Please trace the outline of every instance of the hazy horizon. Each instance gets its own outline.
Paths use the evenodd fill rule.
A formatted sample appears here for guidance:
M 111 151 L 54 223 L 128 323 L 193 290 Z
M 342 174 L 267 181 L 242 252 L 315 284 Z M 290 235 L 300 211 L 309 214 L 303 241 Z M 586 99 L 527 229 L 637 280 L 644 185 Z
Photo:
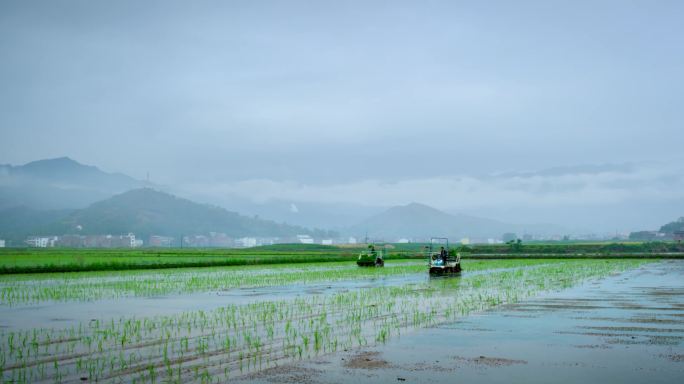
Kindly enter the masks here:
M 518 223 L 550 223 L 601 232 L 653 229 L 684 214 L 684 157 L 681 148 L 684 53 L 678 48 L 684 35 L 684 3 L 676 2 L 617 1 L 554 3 L 539 1 L 516 2 L 361 2 L 265 1 L 201 2 L 7 1 L 0 3 L 0 83 L 0 163 L 21 164 L 35 160 L 65 156 L 110 172 L 119 172 L 169 188 L 180 195 L 250 213 L 307 214 L 306 209 L 331 210 L 330 219 L 350 211 L 356 216 L 384 207 L 419 202 L 444 210 Z

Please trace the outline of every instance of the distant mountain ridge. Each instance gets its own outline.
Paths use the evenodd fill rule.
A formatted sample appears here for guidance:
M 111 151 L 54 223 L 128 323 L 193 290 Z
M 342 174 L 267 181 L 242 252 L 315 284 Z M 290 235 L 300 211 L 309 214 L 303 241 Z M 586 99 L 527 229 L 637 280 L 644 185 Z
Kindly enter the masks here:
M 403 238 L 427 238 L 434 236 L 485 238 L 499 239 L 506 232 L 545 234 L 551 231 L 561 233 L 565 229 L 550 225 L 518 225 L 461 214 L 447 213 L 417 202 L 383 211 L 383 207 L 346 206 L 299 202 L 279 201 L 257 206 L 247 198 L 242 200 L 229 196 L 220 203 L 231 210 L 199 204 L 158 191 L 140 189 L 155 186 L 123 174 L 105 172 L 96 167 L 82 164 L 68 157 L 34 161 L 20 166 L 0 165 L 0 237 L 15 238 L 31 234 L 59 234 L 70 233 L 76 225 L 81 225 L 86 233 L 97 234 L 133 232 L 141 236 L 148 234 L 189 235 L 211 231 L 244 236 L 277 236 L 281 234 L 330 233 L 325 231 L 312 231 L 305 228 L 317 227 L 332 228 L 349 235 L 380 237 L 389 240 Z M 296 225 L 288 225 L 239 215 L 232 211 L 249 212 Z M 195 193 L 181 193 L 185 196 L 194 197 L 202 201 L 213 201 Z M 185 212 L 188 216 L 169 214 L 173 210 Z M 126 194 L 138 189 L 137 193 Z
M 17 166 L 0 164 L 0 238 L 11 239 L 18 244 L 28 235 L 52 235 L 75 234 L 93 235 L 134 233 L 143 239 L 151 235 L 165 235 L 175 237 L 182 235 L 197 235 L 219 232 L 235 237 L 293 237 L 300 234 L 327 236 L 330 232 L 291 225 L 241 215 L 216 206 L 201 204 L 150 188 L 150 184 L 122 174 L 105 172 L 94 166 L 84 165 L 68 157 L 40 160 Z
M 218 232 L 234 237 L 254 236 L 259 237 L 293 237 L 300 234 L 323 236 L 329 235 L 327 231 L 316 230 L 245 216 L 214 206 L 196 203 L 167 193 L 148 188 L 142 188 L 129 191 L 95 203 L 83 209 L 67 211 L 37 211 L 24 208 L 14 208 L 3 211 L 3 216 L 12 217 L 11 223 L 0 219 L 0 230 L 3 235 L 17 239 L 30 234 L 51 235 L 76 234 L 88 235 L 133 233 L 144 240 L 151 235 L 162 235 L 176 237 L 183 235 L 197 235 Z M 24 224 L 17 227 L 17 220 Z
M 68 182 L 81 183 L 85 181 L 94 182 L 121 182 L 138 184 L 139 181 L 120 173 L 107 173 L 94 166 L 84 165 L 68 157 L 60 157 L 60 158 L 37 160 L 26 164 L 22 166 L 8 166 L 11 172 L 19 175 L 60 182 Z
M 381 213 L 373 216 L 352 227 L 350 231 L 358 236 L 365 233 L 374 238 L 382 238 L 388 241 L 401 238 L 414 239 L 424 239 L 432 237 L 448 237 L 454 239 L 459 239 L 464 237 L 487 238 L 499 239 L 503 233 L 519 231 L 521 226 L 489 219 L 460 214 L 450 214 L 420 203 L 411 203 L 407 205 L 392 207 Z
M 668 234 L 674 234 L 675 232 L 684 231 L 684 217 L 681 217 L 676 220 L 668 223 L 660 227 L 659 232 L 665 233 Z
M 17 166 L 9 165 L 0 165 L 0 209 L 18 206 L 25 206 L 34 209 L 62 209 L 83 208 L 92 203 L 131 189 L 149 186 L 147 183 L 119 173 L 107 173 L 94 166 L 84 165 L 68 157 L 40 160 Z

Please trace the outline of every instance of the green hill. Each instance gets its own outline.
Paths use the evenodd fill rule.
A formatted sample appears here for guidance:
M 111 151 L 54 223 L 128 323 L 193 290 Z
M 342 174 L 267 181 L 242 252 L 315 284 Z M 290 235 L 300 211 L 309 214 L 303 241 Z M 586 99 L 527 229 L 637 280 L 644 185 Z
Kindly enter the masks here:
M 212 232 L 220 232 L 235 237 L 247 236 L 282 237 L 294 236 L 300 234 L 323 235 L 323 231 L 312 231 L 304 228 L 241 215 L 216 206 L 200 204 L 162 192 L 148 188 L 142 188 L 129 191 L 91 205 L 84 209 L 78 210 L 52 225 L 48 230 L 55 234 L 77 233 L 82 234 L 118 234 L 131 232 L 143 238 L 153 234 L 175 236 L 182 235 L 205 234 Z
M 681 217 L 677 220 L 664 225 L 660 228 L 660 233 L 672 234 L 677 231 L 684 231 L 684 217 Z

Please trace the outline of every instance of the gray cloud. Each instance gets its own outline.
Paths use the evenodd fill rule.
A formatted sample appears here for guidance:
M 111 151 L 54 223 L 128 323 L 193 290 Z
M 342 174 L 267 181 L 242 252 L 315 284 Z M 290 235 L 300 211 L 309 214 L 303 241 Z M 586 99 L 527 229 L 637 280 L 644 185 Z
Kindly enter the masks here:
M 574 168 L 577 164 L 677 163 L 683 161 L 679 140 L 683 118 L 684 54 L 680 51 L 684 5 L 680 2 L 581 1 L 551 4 L 547 2 L 389 1 L 320 2 L 316 1 L 245 1 L 188 3 L 181 1 L 8 1 L 0 2 L 0 134 L 0 163 L 22 163 L 37 159 L 64 156 L 143 179 L 149 171 L 153 181 L 187 191 L 200 186 L 243 196 L 245 190 L 265 201 L 280 193 L 294 200 L 328 201 L 331 195 L 348 195 L 347 199 L 364 205 L 417 200 L 448 208 L 486 211 L 483 201 L 515 206 L 592 205 L 614 200 L 635 202 L 650 198 L 677 199 L 667 186 L 681 187 L 681 172 L 667 168 L 637 171 L 638 178 L 602 171 L 595 175 L 579 170 L 568 176 L 525 174 L 525 170 Z
M 515 205 L 555 206 L 560 205 L 597 205 L 632 202 L 647 199 L 676 200 L 684 199 L 684 169 L 677 167 L 657 167 L 641 166 L 625 171 L 619 166 L 614 169 L 606 168 L 601 172 L 579 173 L 563 173 L 549 176 L 546 171 L 523 176 L 505 175 L 482 178 L 471 176 L 436 177 L 390 181 L 368 179 L 342 184 L 306 184 L 295 181 L 277 181 L 265 179 L 254 179 L 228 183 L 190 184 L 185 187 L 186 193 L 197 193 L 201 191 L 208 195 L 220 196 L 224 195 L 235 196 L 261 203 L 278 200 L 325 203 L 349 203 L 374 206 L 388 206 L 404 204 L 417 201 L 445 209 L 454 210 Z
M 663 164 L 632 164 L 573 167 L 564 171 L 546 170 L 534 173 L 495 175 L 480 177 L 467 175 L 410 179 L 392 181 L 369 179 L 337 184 L 308 184 L 295 181 L 278 181 L 263 179 L 244 180 L 236 182 L 187 185 L 181 192 L 215 201 L 238 199 L 260 204 L 283 201 L 380 207 L 406 204 L 412 202 L 421 202 L 449 211 L 486 214 L 492 217 L 510 221 L 532 223 L 536 221 L 562 222 L 578 227 L 599 230 L 615 229 L 626 230 L 638 228 L 638 222 L 621 222 L 614 212 L 619 210 L 641 212 L 641 221 L 654 225 L 675 216 L 684 205 L 684 170 L 680 166 Z M 662 206 L 660 210 L 645 213 L 640 207 L 649 206 L 656 201 Z

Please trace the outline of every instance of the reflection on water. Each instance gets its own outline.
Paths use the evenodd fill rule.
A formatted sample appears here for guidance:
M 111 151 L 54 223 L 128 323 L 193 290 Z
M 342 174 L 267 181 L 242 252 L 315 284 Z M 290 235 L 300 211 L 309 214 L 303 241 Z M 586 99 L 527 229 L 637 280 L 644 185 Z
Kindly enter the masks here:
M 354 357 L 322 358 L 312 363 L 301 363 L 301 369 L 314 368 L 326 360 L 326 370 L 308 378 L 310 382 L 331 383 L 341 380 L 362 383 L 375 383 L 379 377 L 401 378 L 408 382 L 453 382 L 456 376 L 460 382 L 477 383 L 507 383 L 511 382 L 544 383 L 612 382 L 617 383 L 680 383 L 684 373 L 684 261 L 666 261 L 658 264 L 648 264 L 638 269 L 572 288 L 548 294 L 467 317 L 459 321 L 419 330 L 383 345 L 370 348 L 378 359 L 388 362 L 388 368 L 373 371 L 344 369 L 343 361 Z M 429 283 L 458 288 L 459 278 L 431 278 Z

